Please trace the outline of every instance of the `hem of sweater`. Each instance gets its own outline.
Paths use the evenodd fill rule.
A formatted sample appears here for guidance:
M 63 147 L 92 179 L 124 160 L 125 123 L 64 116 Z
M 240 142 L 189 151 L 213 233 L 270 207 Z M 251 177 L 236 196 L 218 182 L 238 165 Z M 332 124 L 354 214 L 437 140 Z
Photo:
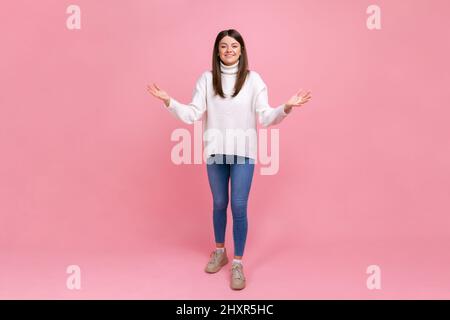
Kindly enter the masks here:
M 253 160 L 256 161 L 256 156 L 252 154 L 245 154 L 235 153 L 220 151 L 222 152 L 209 152 L 207 155 L 207 157 L 211 157 L 210 156 L 219 154 L 229 156 L 236 156 L 245 157 Z

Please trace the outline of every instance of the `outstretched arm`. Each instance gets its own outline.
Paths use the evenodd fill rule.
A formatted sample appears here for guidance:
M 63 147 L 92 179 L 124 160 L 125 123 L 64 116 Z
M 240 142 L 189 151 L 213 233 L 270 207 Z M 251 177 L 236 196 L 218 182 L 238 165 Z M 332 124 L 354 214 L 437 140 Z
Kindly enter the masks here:
M 189 104 L 183 104 L 178 101 L 172 97 L 169 96 L 166 92 L 162 90 L 155 84 L 153 86 L 148 86 L 148 90 L 151 94 L 160 99 L 163 100 L 168 110 L 176 117 L 187 124 L 191 124 L 201 118 L 206 109 L 206 79 L 203 74 L 197 81 L 195 87 L 193 91 L 192 100 Z
M 309 91 L 305 93 L 301 90 L 297 92 L 297 94 L 291 97 L 286 103 L 279 106 L 275 108 L 270 107 L 268 100 L 268 93 L 267 88 L 265 85 L 262 90 L 257 94 L 256 103 L 256 111 L 259 116 L 259 121 L 263 127 L 266 127 L 280 123 L 292 110 L 293 107 L 297 107 L 301 106 L 310 100 L 311 96 Z
M 257 72 L 253 72 L 256 82 L 256 86 L 258 87 L 255 102 L 256 104 L 255 109 L 259 117 L 259 121 L 263 127 L 266 127 L 280 123 L 292 110 L 293 107 L 300 106 L 308 101 L 310 98 L 309 91 L 305 94 L 300 90 L 285 103 L 275 108 L 270 107 L 268 100 L 268 91 L 267 86 L 260 76 Z
M 287 115 L 289 113 L 285 111 L 286 106 L 287 105 L 283 104 L 275 108 L 271 107 L 268 102 L 268 91 L 265 85 L 262 90 L 257 94 L 255 102 L 256 104 L 255 109 L 258 115 L 259 122 L 263 127 L 267 127 L 273 125 L 280 123 Z

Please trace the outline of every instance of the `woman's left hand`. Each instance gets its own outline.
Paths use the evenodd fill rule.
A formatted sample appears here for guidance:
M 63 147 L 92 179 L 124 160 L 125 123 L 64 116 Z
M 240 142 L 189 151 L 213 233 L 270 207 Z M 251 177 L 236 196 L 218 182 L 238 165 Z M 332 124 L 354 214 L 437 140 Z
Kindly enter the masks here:
M 302 88 L 301 90 L 297 92 L 297 94 L 293 96 L 289 99 L 287 103 L 285 103 L 287 111 L 288 113 L 292 108 L 293 107 L 297 107 L 301 106 L 307 102 L 311 99 L 310 91 L 306 92 L 303 92 Z

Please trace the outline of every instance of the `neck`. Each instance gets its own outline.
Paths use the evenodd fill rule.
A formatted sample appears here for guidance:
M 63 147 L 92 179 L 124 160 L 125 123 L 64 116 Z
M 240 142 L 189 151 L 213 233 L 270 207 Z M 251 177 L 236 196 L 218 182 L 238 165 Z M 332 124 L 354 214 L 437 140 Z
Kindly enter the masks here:
M 239 68 L 238 66 L 239 62 L 239 58 L 234 64 L 230 65 L 225 65 L 220 59 L 220 68 L 222 73 L 227 74 L 237 74 Z

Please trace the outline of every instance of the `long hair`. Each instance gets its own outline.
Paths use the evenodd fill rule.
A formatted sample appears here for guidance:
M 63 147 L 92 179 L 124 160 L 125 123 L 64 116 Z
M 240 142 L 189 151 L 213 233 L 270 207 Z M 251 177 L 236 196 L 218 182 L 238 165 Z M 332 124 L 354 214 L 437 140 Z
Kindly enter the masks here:
M 219 55 L 219 44 L 220 40 L 226 36 L 230 36 L 240 43 L 241 47 L 241 54 L 239 58 L 238 69 L 237 76 L 232 97 L 234 97 L 238 95 L 242 87 L 245 82 L 248 72 L 248 59 L 245 46 L 244 41 L 240 33 L 234 29 L 222 30 L 224 31 L 219 32 L 214 43 L 214 46 L 212 58 L 212 64 L 213 86 L 215 93 L 215 95 L 219 95 L 223 98 L 225 98 L 222 88 L 221 75 L 220 62 L 221 60 Z

